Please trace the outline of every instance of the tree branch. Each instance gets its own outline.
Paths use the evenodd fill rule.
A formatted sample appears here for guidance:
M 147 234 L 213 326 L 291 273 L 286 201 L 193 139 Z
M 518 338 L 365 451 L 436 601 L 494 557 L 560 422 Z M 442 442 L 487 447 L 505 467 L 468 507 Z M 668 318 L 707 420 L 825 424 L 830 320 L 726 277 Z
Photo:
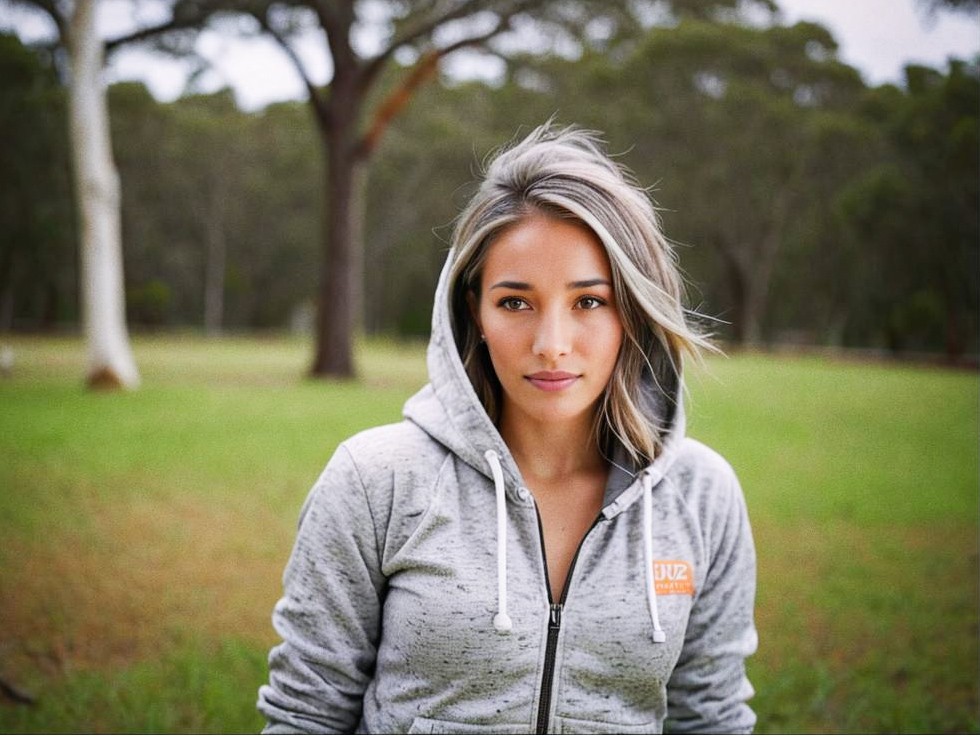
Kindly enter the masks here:
M 394 39 L 385 49 L 368 62 L 361 76 L 361 85 L 365 90 L 371 84 L 397 49 L 410 44 L 430 34 L 443 24 L 453 20 L 457 20 L 484 9 L 488 9 L 486 0 L 469 0 L 437 17 L 428 21 Z M 509 21 L 517 14 L 529 10 L 535 6 L 543 4 L 543 0 L 517 0 L 510 9 L 501 12 L 501 19 L 505 21 L 490 33 L 481 35 L 474 40 L 468 39 L 461 41 L 459 47 L 481 43 L 500 32 L 509 25 Z M 454 43 L 453 46 L 439 51 L 442 56 L 458 47 Z
M 352 0 L 343 0 L 339 2 L 314 2 L 313 6 L 321 25 L 326 33 L 331 56 L 334 64 L 335 77 L 339 69 L 342 73 L 357 67 L 357 60 L 350 45 L 350 30 L 354 20 Z
M 473 11 L 479 10 L 481 6 L 485 4 L 485 0 L 467 0 L 437 17 L 432 18 L 392 40 L 388 46 L 368 62 L 362 75 L 362 86 L 367 88 L 396 50 L 430 34 L 444 23 L 464 17 Z
M 462 39 L 436 51 L 440 57 L 445 56 L 459 49 L 469 46 L 473 46 L 482 44 L 509 28 L 512 17 L 528 7 L 538 4 L 537 0 L 530 0 L 529 2 L 521 3 L 511 11 L 505 14 L 502 14 L 493 29 L 483 34 Z
M 139 29 L 128 34 L 106 41 L 105 47 L 107 52 L 127 43 L 143 41 L 172 31 L 203 27 L 212 16 L 224 12 L 252 12 L 246 3 L 237 3 L 232 0 L 178 0 L 173 4 L 172 18 L 159 24 Z
M 274 29 L 268 19 L 268 9 L 263 12 L 255 11 L 253 15 L 259 23 L 263 30 L 271 36 L 280 46 L 288 56 L 307 89 L 310 101 L 313 106 L 319 122 L 324 129 L 329 129 L 332 124 L 332 118 L 327 107 L 316 86 L 312 81 L 298 55 L 283 36 Z
M 129 34 L 105 41 L 105 51 L 108 53 L 125 44 L 146 40 L 170 31 L 193 27 L 199 19 L 202 21 L 207 16 L 201 15 L 201 17 L 190 20 L 179 20 L 174 19 L 158 25 L 140 29 Z
M 409 102 L 419 86 L 435 73 L 439 60 L 445 56 L 464 47 L 478 45 L 486 42 L 509 27 L 513 16 L 531 6 L 537 4 L 539 0 L 528 0 L 518 3 L 506 13 L 501 14 L 493 28 L 485 33 L 461 39 L 445 47 L 425 53 L 401 85 L 380 104 L 375 114 L 370 127 L 357 145 L 356 153 L 359 158 L 366 158 L 373 152 L 391 121 Z
M 361 139 L 356 148 L 356 155 L 359 159 L 368 157 L 376 147 L 382 135 L 394 117 L 408 104 L 418 87 L 434 74 L 442 54 L 438 52 L 427 52 L 419 61 L 400 86 L 385 98 L 376 111 L 370 128 Z

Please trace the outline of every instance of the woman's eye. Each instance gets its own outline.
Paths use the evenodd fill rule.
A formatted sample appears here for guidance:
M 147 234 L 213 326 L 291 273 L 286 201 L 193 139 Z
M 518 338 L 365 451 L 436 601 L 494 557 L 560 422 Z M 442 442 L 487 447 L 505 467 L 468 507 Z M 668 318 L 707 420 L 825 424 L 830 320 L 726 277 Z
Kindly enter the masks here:
M 503 299 L 499 302 L 499 306 L 511 311 L 516 311 L 526 309 L 527 306 L 523 299 L 515 297 L 508 297 Z
M 586 296 L 579 300 L 578 305 L 580 309 L 591 310 L 599 307 L 605 305 L 604 301 L 596 297 Z

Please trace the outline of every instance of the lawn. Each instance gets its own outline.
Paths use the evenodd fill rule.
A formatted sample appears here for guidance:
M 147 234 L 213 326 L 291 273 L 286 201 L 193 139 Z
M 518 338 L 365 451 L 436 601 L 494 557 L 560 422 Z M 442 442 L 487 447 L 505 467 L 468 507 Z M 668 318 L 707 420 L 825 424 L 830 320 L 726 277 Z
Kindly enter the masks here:
M 0 697 L 0 731 L 251 731 L 263 725 L 254 708 L 256 690 L 266 677 L 265 656 L 276 640 L 269 621 L 303 497 L 338 442 L 362 428 L 399 419 L 402 402 L 425 381 L 423 346 L 373 342 L 358 345 L 359 382 L 303 379 L 311 348 L 303 340 L 152 336 L 134 342 L 144 387 L 126 395 L 82 391 L 84 352 L 78 339 L 6 339 L 16 352 L 15 368 L 0 384 L 0 677 L 38 700 L 32 707 Z M 691 433 L 725 454 L 738 472 L 747 497 L 759 558 L 757 615 L 761 649 L 749 662 L 760 732 L 978 732 L 978 375 L 930 368 L 753 354 L 711 359 L 707 371 L 689 375 Z

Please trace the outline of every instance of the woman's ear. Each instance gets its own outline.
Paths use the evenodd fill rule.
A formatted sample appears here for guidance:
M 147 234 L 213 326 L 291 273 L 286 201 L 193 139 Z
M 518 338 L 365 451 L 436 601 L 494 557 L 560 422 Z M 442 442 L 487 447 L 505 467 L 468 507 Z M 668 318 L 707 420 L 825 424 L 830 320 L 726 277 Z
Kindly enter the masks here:
M 476 295 L 474 291 L 471 289 L 467 291 L 466 298 L 471 317 L 477 329 L 478 334 L 483 335 L 483 331 L 479 313 L 479 307 Z

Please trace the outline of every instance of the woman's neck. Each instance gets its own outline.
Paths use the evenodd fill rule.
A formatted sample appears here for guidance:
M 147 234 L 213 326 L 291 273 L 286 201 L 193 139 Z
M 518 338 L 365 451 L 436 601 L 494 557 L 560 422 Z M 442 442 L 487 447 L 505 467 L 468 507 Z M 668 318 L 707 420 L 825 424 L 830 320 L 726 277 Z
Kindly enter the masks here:
M 505 404 L 499 424 L 500 433 L 525 478 L 548 482 L 565 478 L 576 474 L 604 472 L 607 465 L 598 448 L 592 428 L 592 418 L 586 415 L 578 419 L 559 422 L 542 422 L 520 413 Z

